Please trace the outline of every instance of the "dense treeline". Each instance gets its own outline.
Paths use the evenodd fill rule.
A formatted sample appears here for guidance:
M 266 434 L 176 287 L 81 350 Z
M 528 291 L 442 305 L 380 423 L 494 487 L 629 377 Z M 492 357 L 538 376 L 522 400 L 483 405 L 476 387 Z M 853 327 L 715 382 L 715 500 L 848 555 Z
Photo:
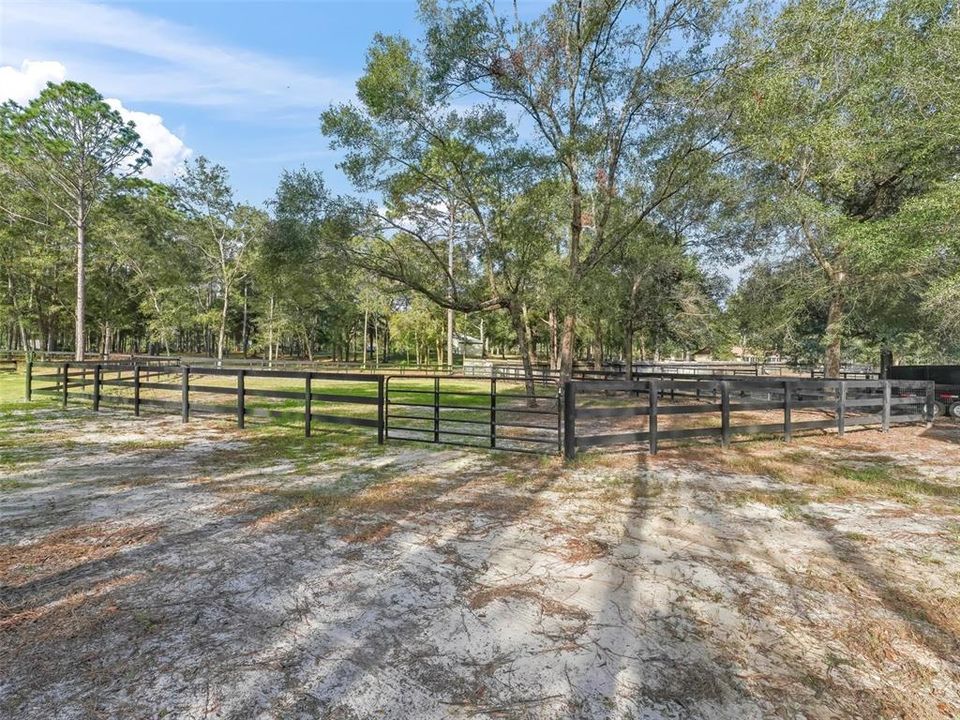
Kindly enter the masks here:
M 875 359 L 882 345 L 913 359 L 942 358 L 960 353 L 960 238 L 958 234 L 960 85 L 953 66 L 960 47 L 956 5 L 940 1 L 850 2 L 795 0 L 770 10 L 710 0 L 559 0 L 535 18 L 496 14 L 496 5 L 423 0 L 423 38 L 374 37 L 354 103 L 326 108 L 321 123 L 357 195 L 333 197 L 319 174 L 302 169 L 283 173 L 274 197 L 258 208 L 237 201 L 226 169 L 200 156 L 167 186 L 139 177 L 150 160 L 135 131 L 86 84 L 51 85 L 24 108 L 8 102 L 0 111 L 0 281 L 0 343 L 12 348 L 174 353 L 323 356 L 345 361 L 450 363 L 446 311 L 455 310 L 457 335 L 487 355 L 515 355 L 569 372 L 574 363 L 687 356 L 705 349 L 722 358 L 739 348 L 750 355 L 822 363 L 834 374 L 842 361 Z M 746 262 L 736 288 L 729 269 Z

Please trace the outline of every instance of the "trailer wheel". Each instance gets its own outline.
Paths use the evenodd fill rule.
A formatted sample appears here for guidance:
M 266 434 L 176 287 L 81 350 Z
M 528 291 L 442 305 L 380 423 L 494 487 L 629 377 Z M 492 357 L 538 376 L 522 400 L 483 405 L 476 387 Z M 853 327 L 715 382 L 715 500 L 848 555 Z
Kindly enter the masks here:
M 936 418 L 941 416 L 945 413 L 946 409 L 945 404 L 939 401 L 934 401 L 932 411 L 932 418 Z M 924 405 L 924 412 L 926 413 L 927 409 L 927 405 Z
M 956 419 L 960 419 L 960 401 L 952 403 L 949 407 L 949 412 L 950 416 Z

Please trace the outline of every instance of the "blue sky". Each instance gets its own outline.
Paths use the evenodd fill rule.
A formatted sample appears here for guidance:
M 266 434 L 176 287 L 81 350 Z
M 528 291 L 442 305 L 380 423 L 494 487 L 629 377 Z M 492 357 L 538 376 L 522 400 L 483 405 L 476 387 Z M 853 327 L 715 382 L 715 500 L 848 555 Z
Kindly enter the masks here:
M 335 167 L 336 159 L 319 130 L 319 113 L 331 103 L 349 100 L 364 63 L 366 50 L 375 32 L 417 35 L 416 4 L 411 0 L 344 2 L 116 2 L 106 3 L 0 0 L 0 99 L 11 97 L 20 103 L 50 80 L 70 79 L 89 82 L 139 125 L 157 159 L 154 176 L 165 179 L 185 156 L 202 154 L 227 166 L 240 199 L 258 204 L 271 196 L 280 170 L 301 166 L 322 170 L 335 193 L 350 189 Z

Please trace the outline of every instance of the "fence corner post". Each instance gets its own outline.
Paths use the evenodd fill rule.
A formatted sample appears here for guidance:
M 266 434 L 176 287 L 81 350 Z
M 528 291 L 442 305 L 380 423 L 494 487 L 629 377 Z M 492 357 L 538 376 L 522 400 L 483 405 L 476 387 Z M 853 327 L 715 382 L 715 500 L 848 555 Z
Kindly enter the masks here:
M 237 424 L 239 429 L 245 428 L 245 371 L 242 369 L 237 369 Z
M 140 386 L 141 380 L 140 365 L 136 362 L 133 367 L 133 394 L 134 416 L 140 416 L 140 398 L 141 390 Z
M 793 389 L 793 383 L 790 381 L 783 381 L 784 395 L 784 436 L 785 442 L 792 442 L 792 437 L 793 425 L 792 421 Z
M 440 439 L 440 378 L 438 376 L 434 378 L 434 389 L 433 398 L 434 402 L 433 409 L 434 413 L 433 420 L 433 438 L 435 443 L 439 443 Z
M 577 451 L 576 438 L 576 390 L 573 381 L 565 381 L 563 387 L 563 411 L 564 433 L 563 444 L 564 442 L 564 459 L 571 460 L 575 459 Z
M 648 417 L 649 439 L 649 451 L 651 455 L 656 455 L 658 451 L 658 405 L 659 395 L 658 382 L 652 379 L 648 381 L 648 392 L 649 412 Z
M 728 448 L 730 443 L 731 434 L 730 419 L 730 404 L 729 385 L 728 381 L 724 380 L 720 382 L 721 398 L 721 442 L 723 448 Z
M 304 398 L 305 405 L 304 410 L 304 436 L 310 438 L 312 430 L 312 375 L 309 371 L 305 377 Z
M 25 369 L 25 379 L 24 398 L 26 402 L 32 402 L 32 360 L 28 358 Z
M 882 380 L 882 389 L 883 397 L 881 421 L 881 432 L 888 432 L 890 427 L 891 405 L 891 380 Z
M 489 410 L 490 418 L 489 430 L 490 436 L 490 448 L 496 448 L 497 402 L 496 396 L 497 390 L 495 375 L 491 375 L 490 382 L 490 406 Z
M 189 366 L 182 366 L 181 371 L 181 418 L 183 423 L 187 423 L 189 420 Z
M 98 412 L 100 408 L 101 382 L 102 374 L 102 367 L 100 363 L 96 363 L 94 367 L 93 392 L 93 411 Z
M 378 374 L 377 383 L 377 441 L 378 445 L 383 445 L 385 441 L 385 379 L 383 374 Z
M 837 414 L 837 421 L 838 437 L 844 437 L 845 432 L 847 381 L 841 380 L 838 385 Z
M 935 416 L 935 383 L 931 381 L 927 382 L 926 389 L 925 422 L 926 428 L 932 428 Z

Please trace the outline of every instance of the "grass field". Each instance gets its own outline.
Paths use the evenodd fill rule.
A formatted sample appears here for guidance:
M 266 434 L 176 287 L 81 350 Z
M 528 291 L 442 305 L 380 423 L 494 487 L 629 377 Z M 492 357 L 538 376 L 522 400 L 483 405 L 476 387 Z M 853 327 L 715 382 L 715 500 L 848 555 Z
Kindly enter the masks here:
M 96 717 L 485 718 L 906 718 L 928 720 L 960 717 L 960 436 L 956 425 L 810 436 L 789 445 L 774 441 L 667 447 L 658 456 L 591 453 L 566 466 L 560 460 L 398 443 L 377 446 L 369 433 L 318 427 L 311 439 L 283 424 L 260 422 L 239 431 L 230 418 L 181 421 L 175 414 L 92 411 L 81 402 L 63 411 L 55 400 L 22 404 L 22 377 L 0 374 L 0 716 L 29 720 Z

